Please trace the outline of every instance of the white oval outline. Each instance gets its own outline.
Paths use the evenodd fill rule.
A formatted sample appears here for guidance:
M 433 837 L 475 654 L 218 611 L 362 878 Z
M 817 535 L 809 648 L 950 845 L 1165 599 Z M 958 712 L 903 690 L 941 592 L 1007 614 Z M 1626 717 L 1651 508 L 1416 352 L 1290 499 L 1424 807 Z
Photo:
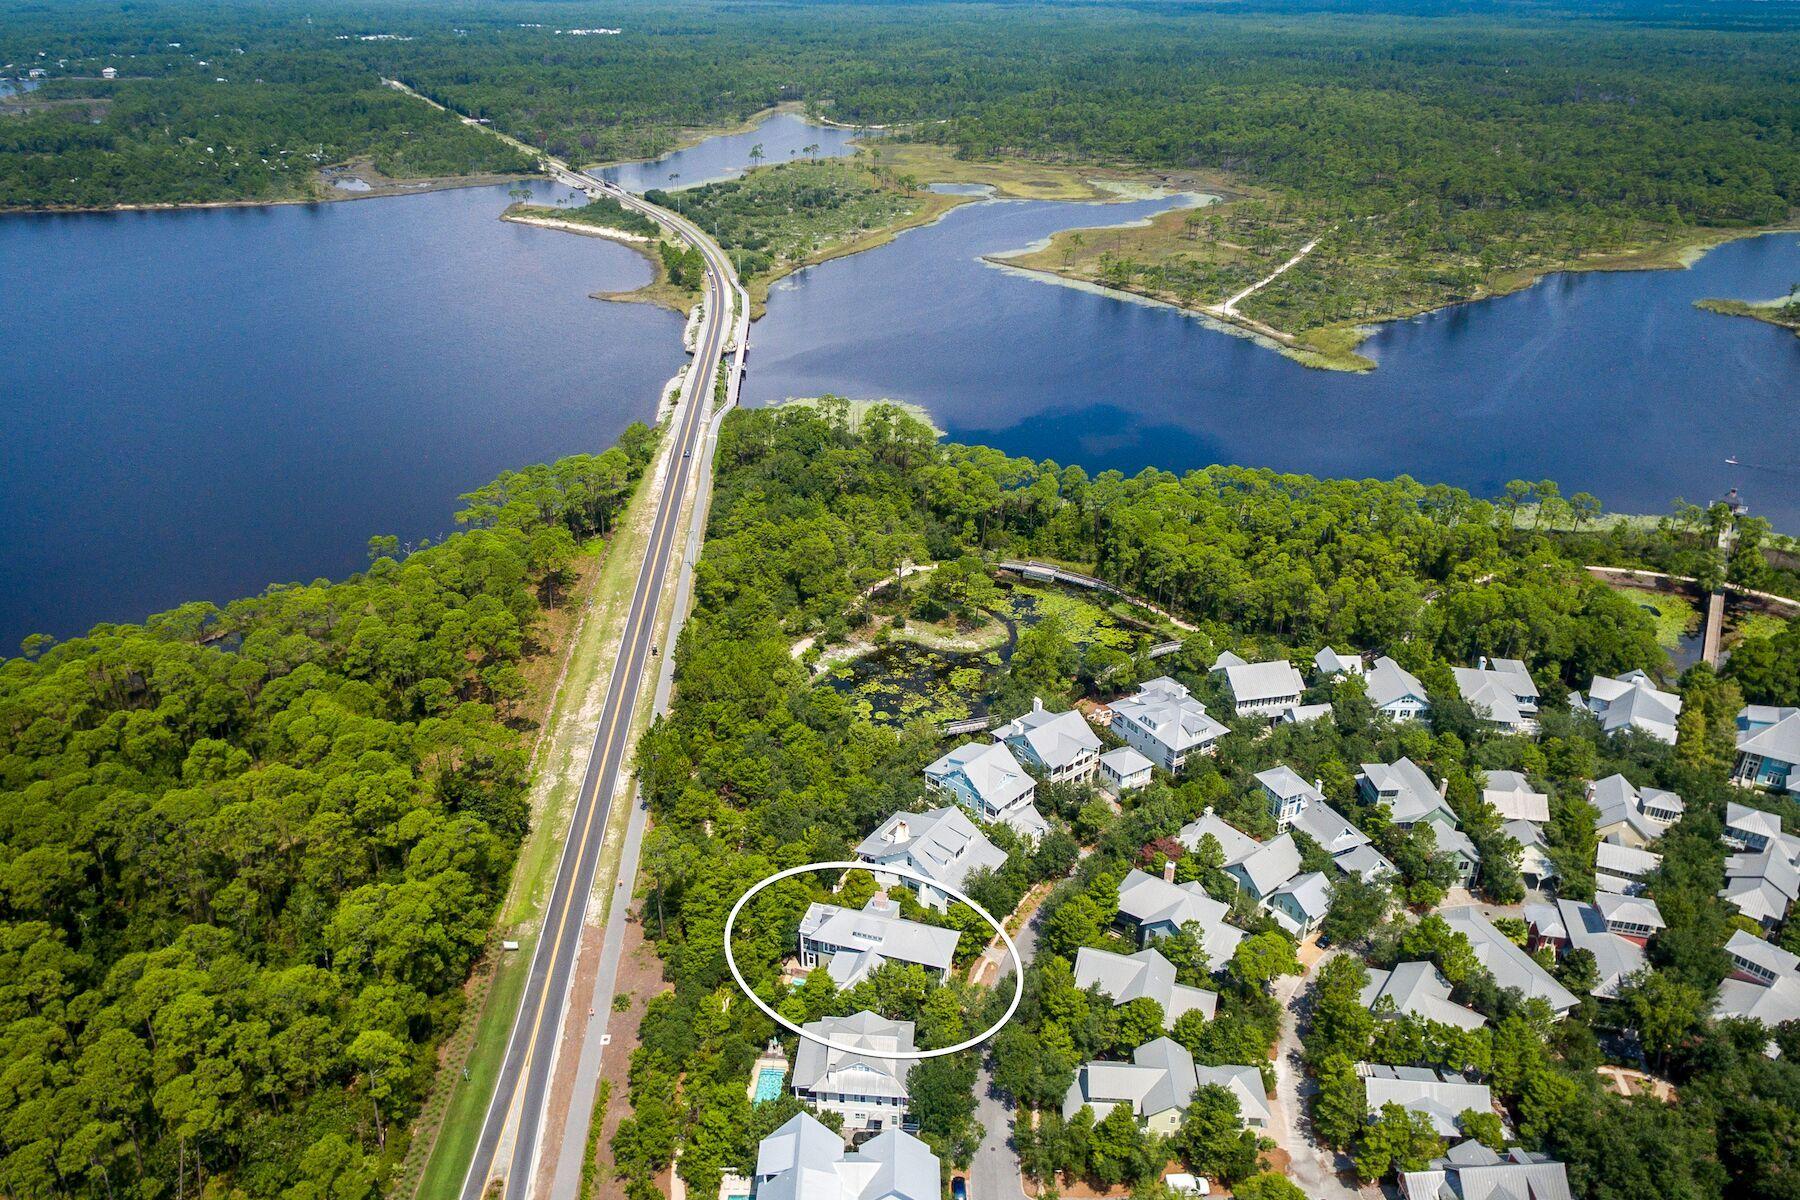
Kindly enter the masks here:
M 979 1045 L 1002 1029 L 1014 1015 L 1023 997 L 1023 965 L 1015 943 L 998 919 L 960 890 L 933 879 L 909 867 L 898 865 L 875 866 L 863 861 L 830 861 L 805 864 L 781 870 L 759 881 L 741 895 L 728 914 L 723 933 L 725 955 L 730 972 L 743 993 L 761 1011 L 779 1025 L 804 1039 L 838 1051 L 884 1059 L 917 1061 L 953 1054 Z M 1004 1014 L 987 1030 L 954 1045 L 938 1049 L 901 1052 L 874 1051 L 864 1046 L 837 1042 L 813 1033 L 783 1017 L 754 992 L 739 970 L 731 945 L 733 927 L 738 914 L 752 897 L 776 882 L 802 874 L 837 869 L 854 869 L 911 880 L 931 887 L 972 908 L 998 932 L 1014 963 L 1015 992 Z

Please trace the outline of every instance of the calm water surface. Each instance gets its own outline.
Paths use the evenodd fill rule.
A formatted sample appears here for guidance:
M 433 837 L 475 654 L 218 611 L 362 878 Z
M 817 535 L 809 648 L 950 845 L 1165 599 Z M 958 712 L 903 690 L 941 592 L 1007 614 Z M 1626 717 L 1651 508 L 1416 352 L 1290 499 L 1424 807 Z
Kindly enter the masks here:
M 953 438 L 992 444 L 1013 453 L 1134 472 L 1146 465 L 1178 469 L 1225 461 L 1328 476 L 1413 476 L 1495 495 L 1510 478 L 1558 479 L 1565 493 L 1589 490 L 1616 511 L 1666 511 L 1674 496 L 1705 502 L 1736 483 L 1757 512 L 1800 532 L 1800 469 L 1787 449 L 1800 425 L 1800 339 L 1767 324 L 1698 311 L 1691 301 L 1708 296 L 1760 299 L 1782 294 L 1800 273 L 1800 236 L 1768 236 L 1727 244 L 1689 270 L 1555 276 L 1522 293 L 1386 326 L 1363 346 L 1380 368 L 1362 376 L 1312 370 L 1178 312 L 1072 289 L 985 264 L 979 257 L 1021 247 L 1060 229 L 1143 217 L 1168 202 L 1074 205 L 1002 201 L 969 205 L 880 249 L 810 268 L 777 288 L 755 333 L 745 396 L 754 404 L 825 393 L 923 404 Z
M 626 163 L 601 169 L 594 173 L 637 194 L 655 188 L 683 188 L 734 177 L 751 165 L 750 152 L 757 144 L 762 147 L 764 166 L 808 157 L 807 147 L 814 147 L 812 157 L 840 157 L 854 153 L 851 141 L 860 135 L 854 130 L 814 125 L 791 113 L 778 113 L 768 118 L 753 130 L 711 138 L 697 145 L 648 162 Z
M 590 292 L 639 286 L 651 275 L 644 259 L 622 245 L 499 222 L 508 189 L 487 187 L 323 205 L 125 214 L 0 218 L 0 331 L 0 656 L 31 631 L 73 634 L 100 620 L 132 620 L 191 599 L 229 600 L 274 582 L 344 574 L 361 565 L 371 533 L 433 538 L 450 529 L 457 496 L 507 468 L 608 445 L 631 419 L 652 419 L 660 387 L 681 363 L 679 317 L 644 305 L 597 303 Z M 567 194 L 544 183 L 540 199 Z
M 360 564 L 369 534 L 436 537 L 449 529 L 456 496 L 506 468 L 606 446 L 630 420 L 650 417 L 661 385 L 679 364 L 679 317 L 646 306 L 593 302 L 588 293 L 644 283 L 649 268 L 624 246 L 497 222 L 507 189 L 480 188 L 327 206 L 0 219 L 0 345 L 0 654 L 33 630 L 71 635 L 99 620 L 133 620 L 193 598 L 227 600 L 278 581 L 344 574 Z M 972 204 L 883 248 L 800 273 L 775 291 L 755 334 L 746 398 L 757 403 L 826 392 L 920 402 L 956 437 L 1099 469 L 1239 462 L 1331 475 L 1413 475 L 1493 494 L 1511 477 L 1554 477 L 1619 509 L 1663 510 L 1676 494 L 1700 501 L 1737 482 L 1756 510 L 1800 530 L 1800 473 L 1787 449 L 1800 420 L 1800 340 L 1770 326 L 1693 310 L 1694 297 L 1769 298 L 1800 276 L 1800 237 L 1766 237 L 1728 245 L 1690 271 L 1558 277 L 1522 294 L 1387 327 L 1365 346 L 1383 365 L 1363 377 L 1311 371 L 1175 312 L 1061 287 L 979 261 L 1068 227 L 1137 219 L 1168 205 L 1165 199 L 1097 206 L 1015 202 Z M 768 160 L 846 153 L 852 134 L 781 115 L 759 128 L 608 174 L 633 189 L 690 184 L 734 174 L 759 142 Z M 540 200 L 568 194 L 539 184 Z

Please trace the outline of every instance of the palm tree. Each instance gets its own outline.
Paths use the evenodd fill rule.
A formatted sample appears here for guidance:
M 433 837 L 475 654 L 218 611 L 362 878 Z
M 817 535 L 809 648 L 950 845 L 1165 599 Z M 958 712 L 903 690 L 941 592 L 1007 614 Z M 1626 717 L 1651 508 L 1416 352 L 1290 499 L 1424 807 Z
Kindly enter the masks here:
M 755 170 L 760 164 L 765 157 L 763 146 L 760 142 L 755 144 L 750 148 L 748 156 L 751 163 L 751 169 Z

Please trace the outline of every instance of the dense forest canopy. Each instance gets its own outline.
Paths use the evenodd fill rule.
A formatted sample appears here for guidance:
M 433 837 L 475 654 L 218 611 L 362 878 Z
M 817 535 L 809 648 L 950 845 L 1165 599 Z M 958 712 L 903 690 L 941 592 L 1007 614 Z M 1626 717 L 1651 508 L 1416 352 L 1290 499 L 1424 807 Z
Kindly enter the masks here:
M 221 608 L 196 602 L 137 625 L 105 625 L 62 645 L 33 638 L 27 656 L 0 661 L 0 1193 L 13 1198 L 216 1195 L 353 1200 L 375 1195 L 406 1148 L 405 1127 L 436 1067 L 436 1047 L 461 1014 L 461 986 L 485 943 L 527 822 L 528 747 L 520 721 L 525 659 L 540 652 L 545 606 L 561 600 L 577 539 L 600 533 L 649 459 L 648 432 L 638 425 L 620 448 L 507 475 L 468 497 L 467 530 L 399 560 L 380 538 L 369 570 L 344 582 L 286 585 Z
M 222 121 L 238 110 L 269 143 L 326 142 L 335 152 L 382 152 L 412 171 L 469 170 L 479 160 L 448 127 L 408 154 L 333 106 L 334 88 L 369 106 L 378 76 L 394 75 L 555 153 L 593 160 L 666 150 L 679 128 L 740 119 L 778 100 L 801 100 L 847 122 L 923 122 L 916 133 L 968 151 L 1127 161 L 1165 167 L 1219 167 L 1345 205 L 1349 215 L 1402 201 L 1460 208 L 1524 206 L 1626 212 L 1697 223 L 1765 223 L 1784 219 L 1800 191 L 1800 78 L 1793 30 L 1752 31 L 1686 27 L 1599 20 L 1543 8 L 1421 19 L 1367 14 L 1082 6 L 690 6 L 618 9 L 519 4 L 504 11 L 450 4 L 254 8 L 78 4 L 50 9 L 13 3 L 0 20 L 0 61 L 57 64 L 45 96 L 118 93 L 123 110 L 98 125 L 121 155 L 151 136 L 130 113 L 164 113 L 163 135 L 200 136 L 182 100 L 198 82 L 216 89 Z M 47 114 L 1 123 L 14 166 L 73 137 Z M 93 78 L 103 64 L 117 66 L 122 80 L 103 89 Z M 569 36 L 609 21 L 619 36 Z M 270 94 L 291 112 L 269 114 Z

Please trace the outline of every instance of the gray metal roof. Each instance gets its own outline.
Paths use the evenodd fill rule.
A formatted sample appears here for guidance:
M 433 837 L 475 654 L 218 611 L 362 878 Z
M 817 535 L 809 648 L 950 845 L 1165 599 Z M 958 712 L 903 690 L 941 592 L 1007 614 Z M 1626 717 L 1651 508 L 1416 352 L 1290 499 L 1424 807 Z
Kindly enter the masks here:
M 1294 838 L 1289 834 L 1282 834 L 1232 866 L 1233 874 L 1241 874 L 1243 881 L 1258 900 L 1266 897 L 1295 877 L 1300 872 L 1301 855 Z
M 857 858 L 876 864 L 895 864 L 908 866 L 940 884 L 960 888 L 970 872 L 981 869 L 997 869 L 1005 864 L 1006 854 L 990 842 L 961 806 L 949 805 L 922 813 L 894 813 L 855 849 Z
M 1241 861 L 1255 852 L 1260 844 L 1253 838 L 1235 828 L 1212 812 L 1210 807 L 1201 817 L 1183 827 L 1178 834 L 1178 840 L 1189 851 L 1197 850 L 1203 836 L 1210 834 L 1217 841 L 1224 856 L 1224 864 L 1228 866 Z
M 1244 935 L 1241 931 L 1225 923 L 1228 905 L 1211 897 L 1198 882 L 1176 884 L 1134 868 L 1120 883 L 1118 912 L 1145 928 L 1164 926 L 1174 931 L 1194 922 L 1200 927 L 1201 941 L 1209 957 L 1218 964 L 1229 958 Z
M 1392 1001 L 1396 1014 L 1466 1029 L 1475 1029 L 1486 1025 L 1486 1016 L 1450 1001 L 1451 987 L 1434 965 L 1428 962 L 1398 963 L 1390 972 L 1370 971 L 1370 981 L 1362 992 L 1362 1002 L 1373 1010 L 1382 999 Z
M 1095 987 L 1118 1006 L 1143 997 L 1153 1000 L 1162 1008 L 1165 1028 L 1171 1028 L 1179 1017 L 1190 1011 L 1200 1011 L 1209 1022 L 1215 1015 L 1218 998 L 1215 992 L 1176 983 L 1176 971 L 1171 963 L 1152 947 L 1128 956 L 1088 947 L 1078 949 L 1074 967 L 1075 983 L 1080 990 Z
M 1312 801 L 1307 804 L 1293 820 L 1291 828 L 1307 833 L 1329 854 L 1336 856 L 1351 848 L 1369 844 L 1370 839 L 1333 808 L 1322 801 Z
M 1410 697 L 1422 704 L 1428 704 L 1427 692 L 1421 682 L 1391 658 L 1383 655 L 1377 659 L 1366 678 L 1366 695 L 1376 708 L 1383 709 Z
M 1526 776 L 1518 772 L 1507 770 L 1487 771 L 1482 799 L 1505 821 L 1521 820 L 1542 823 L 1549 821 L 1549 800 L 1547 795 L 1532 788 Z
M 1139 686 L 1138 693 L 1112 702 L 1111 707 L 1116 719 L 1122 717 L 1142 728 L 1155 740 L 1175 753 L 1183 753 L 1195 747 L 1208 744 L 1227 732 L 1227 727 L 1207 714 L 1204 703 L 1193 698 L 1186 687 L 1166 677 L 1159 677 Z
M 1097 752 L 1102 743 L 1080 713 L 1072 711 L 1055 712 L 1044 707 L 1041 700 L 1034 697 L 1032 710 L 991 731 L 992 737 L 1024 752 L 1052 770 L 1060 770 L 1077 761 L 1082 755 Z
M 1766 759 L 1792 764 L 1800 764 L 1800 711 L 1791 711 L 1770 726 L 1740 733 L 1737 738 L 1737 747 L 1740 752 L 1754 754 Z
M 1004 810 L 1018 803 L 1035 788 L 1035 782 L 1004 744 L 971 742 L 952 749 L 925 769 L 927 778 L 939 783 L 955 776 L 964 779 L 971 791 L 996 810 Z
M 1218 1066 L 1196 1066 L 1195 1071 L 1197 1087 L 1220 1086 L 1231 1092 L 1238 1102 L 1240 1118 L 1246 1121 L 1254 1120 L 1266 1123 L 1272 1119 L 1272 1112 L 1268 1100 L 1261 1071 L 1256 1066 L 1242 1065 L 1222 1065 Z
M 1371 763 L 1362 764 L 1362 773 L 1381 804 L 1387 807 L 1394 822 L 1407 828 L 1436 811 L 1450 811 L 1432 779 L 1409 757 L 1403 757 L 1391 764 Z
M 798 1090 L 891 1097 L 904 1100 L 908 1095 L 905 1083 L 912 1061 L 887 1057 L 897 1052 L 910 1052 L 914 1047 L 914 1024 L 908 1021 L 890 1021 L 866 1010 L 847 1017 L 826 1017 L 802 1026 L 805 1030 L 839 1043 L 858 1047 L 858 1051 L 846 1051 L 827 1047 L 809 1038 L 800 1039 L 791 1084 Z
M 1288 696 L 1297 696 L 1305 690 L 1305 684 L 1299 672 L 1286 659 L 1230 665 L 1225 668 L 1228 686 L 1234 699 L 1240 703 L 1260 702 Z
M 940 1165 L 927 1144 L 901 1130 L 886 1130 L 853 1151 L 846 1151 L 841 1137 L 808 1113 L 799 1113 L 762 1141 L 758 1148 L 755 1189 L 758 1200 L 936 1200 L 940 1192 Z
M 1503 988 L 1515 988 L 1528 998 L 1537 997 L 1544 999 L 1555 1013 L 1562 1015 L 1576 1006 L 1577 998 L 1540 966 L 1532 957 L 1493 926 L 1491 922 L 1473 906 L 1457 906 L 1442 910 L 1440 914 L 1451 928 L 1463 933 L 1468 939 L 1477 960 L 1494 975 L 1497 985 Z
M 876 955 L 885 960 L 916 964 L 935 971 L 947 971 L 953 963 L 955 948 L 961 936 L 959 932 L 901 918 L 887 897 L 877 894 L 862 910 L 815 902 L 810 904 L 798 928 L 802 938 L 856 952 Z
M 1490 1112 L 1493 1106 L 1491 1090 L 1485 1085 L 1474 1083 L 1448 1072 L 1439 1074 L 1428 1069 L 1397 1068 L 1376 1064 L 1358 1063 L 1357 1070 L 1364 1077 L 1365 1098 L 1368 1111 L 1376 1114 L 1384 1104 L 1395 1103 L 1409 1111 L 1426 1114 L 1439 1136 L 1450 1137 L 1461 1131 L 1458 1117 L 1462 1111 Z

